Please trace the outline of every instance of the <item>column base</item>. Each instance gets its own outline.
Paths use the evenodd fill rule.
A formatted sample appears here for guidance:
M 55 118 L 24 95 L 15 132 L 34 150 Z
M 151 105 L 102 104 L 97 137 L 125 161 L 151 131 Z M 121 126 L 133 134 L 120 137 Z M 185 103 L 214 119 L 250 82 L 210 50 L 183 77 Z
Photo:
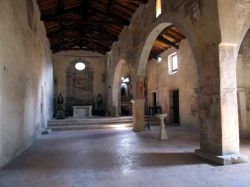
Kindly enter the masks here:
M 237 154 L 224 155 L 220 156 L 205 152 L 199 149 L 196 149 L 195 152 L 198 156 L 214 162 L 221 165 L 226 165 L 237 164 L 244 163 L 248 162 L 248 156 L 239 153 Z
M 144 127 L 143 129 L 140 129 L 136 128 L 138 129 L 133 128 L 132 130 L 135 132 L 140 132 L 145 131 Z

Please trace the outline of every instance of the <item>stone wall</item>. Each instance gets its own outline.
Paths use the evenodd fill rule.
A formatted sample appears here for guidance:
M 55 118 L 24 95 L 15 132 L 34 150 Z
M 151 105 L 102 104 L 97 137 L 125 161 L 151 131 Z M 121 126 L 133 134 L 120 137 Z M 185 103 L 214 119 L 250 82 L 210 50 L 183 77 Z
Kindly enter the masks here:
M 60 92 L 64 97 L 66 94 L 66 72 L 67 68 L 71 62 L 77 59 L 81 59 L 82 58 L 89 62 L 91 67 L 93 67 L 94 72 L 93 85 L 93 93 L 94 99 L 96 98 L 98 94 L 101 94 L 105 99 L 106 93 L 106 86 L 105 82 L 106 83 L 105 79 L 106 77 L 105 72 L 106 74 L 105 56 L 98 53 L 95 53 L 87 51 L 82 52 L 78 51 L 63 51 L 53 55 L 54 78 L 55 82 L 55 90 L 54 92 L 56 97 Z M 105 104 L 105 100 L 104 98 L 104 102 Z
M 197 94 L 195 93 L 195 89 L 198 85 L 198 77 L 196 65 L 192 52 L 187 40 L 183 40 L 180 44 L 179 50 L 172 48 L 168 50 L 161 54 L 163 59 L 161 63 L 159 63 L 155 60 L 150 60 L 147 67 L 147 71 L 148 89 L 148 103 L 151 104 L 152 102 L 152 92 L 156 92 L 157 94 L 158 101 L 157 105 L 160 105 L 162 107 L 162 111 L 168 113 L 168 121 L 172 122 L 171 121 L 171 108 L 170 93 L 174 90 L 179 90 L 179 98 L 180 122 L 181 126 L 185 126 L 195 128 L 199 128 L 198 116 L 197 99 Z M 177 51 L 178 61 L 178 72 L 174 74 L 169 75 L 168 64 L 168 55 L 169 55 Z
M 46 37 L 46 32 L 43 24 L 40 20 L 40 13 L 36 1 L 28 0 L 17 1 L 15 0 L 1 0 L 0 3 L 0 87 L 0 116 L 1 120 L 0 127 L 0 167 L 8 162 L 32 143 L 39 133 L 41 128 L 46 126 L 46 122 L 51 116 L 53 109 L 53 73 L 51 59 L 51 52 L 49 49 L 49 43 Z M 29 9 L 29 14 L 27 13 Z
M 240 49 L 237 62 L 237 77 L 238 97 L 239 117 L 240 132 L 242 136 L 250 136 L 250 31 L 248 31 L 244 39 L 240 48 Z

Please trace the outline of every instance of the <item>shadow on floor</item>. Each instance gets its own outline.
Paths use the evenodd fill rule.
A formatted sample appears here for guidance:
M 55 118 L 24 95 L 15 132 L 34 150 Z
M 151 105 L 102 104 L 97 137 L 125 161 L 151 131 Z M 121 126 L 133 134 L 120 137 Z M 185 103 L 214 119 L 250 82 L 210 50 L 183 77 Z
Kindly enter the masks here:
M 137 153 L 136 155 L 139 161 L 141 166 L 148 167 L 159 167 L 170 166 L 185 165 L 202 164 L 207 162 L 201 160 L 198 156 L 193 153 L 184 153 L 180 152 L 178 153 Z
M 92 140 L 99 140 L 103 139 L 104 142 L 104 139 L 113 137 L 126 135 L 129 131 L 123 131 L 109 132 L 94 134 L 86 134 L 88 135 L 76 134 L 78 135 L 74 134 L 70 135 L 70 131 L 69 130 L 66 134 L 66 136 L 60 137 L 54 137 L 58 135 L 56 134 L 53 135 L 55 136 L 51 139 L 40 139 L 35 142 L 36 143 L 40 143 L 38 142 L 45 144 L 43 143 L 48 143 L 57 144 L 58 142 L 61 144 L 65 144 L 65 145 L 69 143 L 82 142 L 87 140 L 91 141 Z M 57 131 L 56 133 L 58 133 Z M 46 136 L 45 134 L 44 136 Z
M 36 153 L 21 156 L 2 169 L 3 172 L 9 172 L 17 170 L 21 171 L 30 170 L 36 170 L 49 172 L 56 171 L 79 170 L 90 170 L 115 169 L 127 167 L 131 168 L 136 169 L 144 167 L 157 167 L 180 166 L 185 165 L 206 164 L 206 162 L 201 160 L 193 153 L 123 153 L 125 154 L 118 153 L 118 154 L 106 152 L 98 152 L 78 154 L 73 154 L 73 152 L 67 151 L 47 151 L 41 152 L 40 150 L 39 154 L 34 154 Z

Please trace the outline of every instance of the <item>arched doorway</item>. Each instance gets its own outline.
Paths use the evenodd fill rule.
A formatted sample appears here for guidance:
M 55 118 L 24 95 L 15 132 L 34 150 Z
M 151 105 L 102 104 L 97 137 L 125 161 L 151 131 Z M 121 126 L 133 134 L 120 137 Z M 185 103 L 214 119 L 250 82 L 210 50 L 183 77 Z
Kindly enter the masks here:
M 131 115 L 132 113 L 132 106 L 131 102 L 132 96 L 132 85 L 131 78 L 130 69 L 128 65 L 125 61 L 126 60 L 120 60 L 117 65 L 115 71 L 113 80 L 112 99 L 112 104 L 113 110 L 114 115 L 118 116 L 123 115 Z

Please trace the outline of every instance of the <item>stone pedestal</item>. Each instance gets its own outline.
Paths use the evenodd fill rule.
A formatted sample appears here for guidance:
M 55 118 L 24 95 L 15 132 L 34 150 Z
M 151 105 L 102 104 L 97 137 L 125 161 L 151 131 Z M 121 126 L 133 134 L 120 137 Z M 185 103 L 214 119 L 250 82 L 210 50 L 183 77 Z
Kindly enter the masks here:
M 137 132 L 142 131 L 144 131 L 145 124 L 143 123 L 145 123 L 144 116 L 144 101 L 145 103 L 144 99 L 136 99 L 131 101 L 132 103 L 133 119 L 133 130 Z
M 156 117 L 160 119 L 160 130 L 159 134 L 160 140 L 164 140 L 168 139 L 165 126 L 164 120 L 165 116 L 166 118 L 167 116 L 166 112 L 165 114 L 157 114 Z

